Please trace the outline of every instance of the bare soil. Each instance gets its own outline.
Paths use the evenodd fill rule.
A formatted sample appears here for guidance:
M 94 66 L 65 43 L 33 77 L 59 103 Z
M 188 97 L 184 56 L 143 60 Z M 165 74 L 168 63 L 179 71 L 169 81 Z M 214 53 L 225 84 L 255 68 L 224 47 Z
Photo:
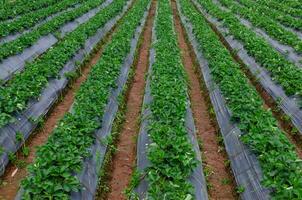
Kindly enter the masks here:
M 218 142 L 218 136 L 214 125 L 208 112 L 208 108 L 206 98 L 207 93 L 203 91 L 199 80 L 201 77 L 195 72 L 194 65 L 194 59 L 190 51 L 190 47 L 186 41 L 185 32 L 180 22 L 180 19 L 177 13 L 177 9 L 175 1 L 172 1 L 172 5 L 174 16 L 176 33 L 178 33 L 178 41 L 180 46 L 185 69 L 188 75 L 190 87 L 189 90 L 192 110 L 198 137 L 201 139 L 202 143 L 203 163 L 205 164 L 204 169 L 205 173 L 210 175 L 207 179 L 208 187 L 208 192 L 211 199 L 236 199 L 237 197 L 229 169 L 224 164 L 227 160 L 226 156 Z
M 116 149 L 117 147 L 117 153 L 113 156 L 111 168 L 112 170 L 109 179 L 109 183 L 110 191 L 107 196 L 107 199 L 114 200 L 121 200 L 126 198 L 123 192 L 128 185 L 131 179 L 131 175 L 135 166 L 136 154 L 136 141 L 135 139 L 138 133 L 138 123 L 141 111 L 141 107 L 143 99 L 145 84 L 145 75 L 147 71 L 149 62 L 149 51 L 151 43 L 152 29 L 153 21 L 155 13 L 155 1 L 153 1 L 150 9 L 149 13 L 143 33 L 142 44 L 138 53 L 137 63 L 134 76 L 133 81 L 129 88 L 126 105 L 125 121 L 119 134 Z

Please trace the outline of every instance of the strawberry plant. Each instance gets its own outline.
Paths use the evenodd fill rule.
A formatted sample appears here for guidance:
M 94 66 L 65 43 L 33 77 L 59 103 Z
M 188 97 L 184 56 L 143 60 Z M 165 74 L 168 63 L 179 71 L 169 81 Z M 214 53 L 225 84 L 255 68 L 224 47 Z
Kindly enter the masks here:
M 302 18 L 302 11 L 301 9 L 302 7 L 300 2 L 300 8 L 299 10 L 298 5 L 291 7 L 284 2 L 284 3 L 272 0 L 256 0 L 257 4 L 260 5 L 264 6 L 266 10 L 266 8 L 270 8 L 270 11 L 272 11 L 272 9 L 271 8 L 275 9 L 277 11 L 282 12 L 278 14 L 282 15 L 280 16 L 280 20 L 283 14 L 284 17 L 284 14 L 287 14 L 293 17 L 297 17 L 295 18 L 298 19 L 298 17 Z M 277 12 L 273 11 L 274 13 L 278 13 Z M 302 28 L 301 26 L 300 28 Z
M 58 0 L 39 0 L 31 1 L 25 0 L 22 0 L 18 1 L 14 1 L 16 2 L 10 1 L 11 2 L 2 3 L 0 7 L 0 21 L 5 20 L 13 18 L 19 15 L 26 14 L 24 13 L 32 12 L 38 10 L 47 6 L 50 6 L 60 1 Z
M 0 46 L 0 61 L 8 57 L 22 52 L 25 48 L 29 47 L 37 41 L 40 37 L 54 32 L 67 22 L 71 21 L 84 14 L 93 8 L 99 5 L 105 1 L 103 0 L 88 0 L 88 1 L 84 3 L 79 7 L 75 9 L 62 13 L 62 14 L 55 17 L 49 21 L 34 29 L 30 32 L 21 35 L 21 36 L 14 40 L 5 43 L 1 45 Z
M 39 10 L 35 12 L 25 14 L 19 18 L 17 18 L 12 21 L 5 21 L 0 23 L 0 36 L 3 37 L 18 32 L 22 32 L 22 30 L 29 28 L 33 26 L 40 21 L 44 19 L 45 19 L 51 15 L 64 10 L 71 6 L 73 6 L 78 3 L 82 2 L 84 0 L 65 0 L 57 4 Z
M 302 7 L 300 0 L 287 0 L 279 1 L 273 0 L 274 2 L 278 2 L 279 4 L 288 8 L 291 9 L 295 8 L 296 9 L 300 9 L 301 11 Z
M 152 45 L 155 50 L 155 61 L 152 66 L 152 73 L 150 77 L 150 86 L 152 99 L 151 103 L 147 105 L 151 111 L 150 122 L 147 128 L 151 142 L 148 146 L 148 152 L 147 157 L 151 164 L 146 170 L 148 183 L 149 185 L 147 195 L 147 199 L 193 199 L 194 192 L 193 186 L 188 181 L 188 179 L 194 169 L 200 164 L 196 159 L 192 145 L 188 138 L 188 134 L 185 123 L 186 113 L 188 105 L 188 88 L 180 54 L 180 50 L 178 46 L 176 34 L 173 27 L 173 20 L 172 11 L 169 0 L 158 1 L 157 14 L 155 20 L 155 33 L 156 39 Z
M 214 33 L 205 20 L 189 0 L 180 0 L 180 9 L 192 26 L 194 34 L 199 46 L 199 50 L 204 56 L 208 62 L 211 76 L 220 89 L 227 105 L 231 112 L 234 121 L 243 134 L 240 138 L 249 147 L 259 160 L 263 175 L 263 186 L 273 189 L 272 195 L 274 199 L 301 199 L 302 195 L 302 166 L 294 147 L 287 138 L 283 132 L 279 129 L 278 124 L 271 111 L 263 108 L 263 101 L 254 87 L 249 84 L 248 80 L 240 68 L 239 64 L 234 62 L 230 53 L 220 41 L 218 36 Z M 207 6 L 207 9 L 212 9 L 213 6 Z M 240 191 L 245 192 L 241 188 Z M 202 2 L 209 2 L 206 0 Z
M 294 33 L 286 29 L 273 20 L 274 19 L 273 15 L 279 18 L 279 14 L 273 14 L 271 10 L 262 14 L 263 10 L 258 6 L 252 3 L 248 2 L 250 0 L 240 0 L 240 2 L 243 2 L 249 5 L 249 7 L 242 6 L 235 2 L 231 0 L 221 0 L 220 2 L 227 7 L 233 12 L 249 20 L 254 26 L 259 27 L 265 30 L 267 34 L 276 39 L 282 43 L 290 46 L 295 49 L 298 53 L 302 53 L 302 40 Z M 301 21 L 296 20 L 294 21 L 286 22 L 296 26 L 294 27 L 297 29 L 302 29 L 301 24 L 302 25 Z M 283 21 L 284 21 L 288 18 L 282 17 Z
M 89 149 L 95 140 L 94 133 L 97 129 L 101 128 L 101 120 L 105 111 L 106 104 L 108 103 L 112 89 L 116 88 L 116 83 L 121 71 L 121 67 L 125 61 L 125 58 L 131 50 L 131 42 L 140 23 L 149 2 L 148 0 L 141 0 L 136 2 L 120 23 L 117 31 L 113 35 L 110 42 L 106 46 L 101 57 L 97 63 L 92 69 L 87 79 L 81 86 L 76 95 L 72 113 L 68 113 L 61 119 L 46 143 L 37 151 L 35 162 L 29 168 L 29 176 L 21 182 L 24 189 L 22 198 L 31 200 L 48 198 L 53 199 L 69 199 L 71 191 L 78 191 L 82 186 L 75 174 L 82 169 L 83 159 L 89 157 L 90 153 Z M 125 4 L 124 0 L 118 0 L 113 3 L 116 7 L 118 4 Z
M 68 34 L 53 47 L 40 57 L 31 63 L 27 63 L 23 72 L 15 76 L 4 86 L 0 87 L 0 127 L 1 127 L 10 122 L 14 121 L 13 115 L 17 112 L 19 112 L 25 109 L 29 100 L 38 97 L 50 78 L 55 78 L 58 76 L 59 72 L 64 66 L 80 48 L 82 48 L 85 43 L 87 38 L 95 34 L 98 29 L 104 26 L 106 22 L 121 12 L 126 2 L 123 0 L 118 0 L 108 6 L 99 12 L 87 22 L 81 25 L 72 32 Z M 91 0 L 88 3 L 98 2 L 100 1 Z
M 198 1 L 208 13 L 212 15 L 218 19 L 222 21 L 223 25 L 229 29 L 231 35 L 242 43 L 249 55 L 254 57 L 257 63 L 270 72 L 271 78 L 282 86 L 287 95 L 302 95 L 302 70 L 289 61 L 282 55 L 276 50 L 272 47 L 262 38 L 256 35 L 256 33 L 252 30 L 244 26 L 232 13 L 224 11 L 220 9 L 210 0 L 198 0 Z

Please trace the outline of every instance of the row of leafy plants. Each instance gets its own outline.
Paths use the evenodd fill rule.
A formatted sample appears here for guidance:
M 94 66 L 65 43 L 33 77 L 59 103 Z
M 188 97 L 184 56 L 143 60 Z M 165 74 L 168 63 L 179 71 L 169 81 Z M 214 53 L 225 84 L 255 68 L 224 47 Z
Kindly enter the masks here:
M 173 18 L 169 0 L 158 1 L 157 14 L 155 20 L 155 40 L 152 45 L 155 51 L 155 60 L 152 66 L 150 78 L 150 87 L 152 99 L 151 103 L 147 105 L 150 109 L 151 113 L 148 117 L 149 123 L 147 127 L 148 135 L 151 142 L 148 146 L 147 153 L 147 157 L 151 164 L 146 170 L 146 177 L 149 184 L 147 194 L 148 199 L 194 199 L 194 189 L 188 179 L 192 172 L 200 163 L 196 159 L 194 150 L 192 145 L 188 138 L 188 134 L 185 123 L 186 112 L 188 105 L 188 87 L 185 73 L 181 58 L 180 50 L 177 41 L 177 37 L 173 27 Z
M 302 53 L 302 40 L 294 33 L 286 29 L 279 24 L 275 21 L 269 16 L 271 14 L 266 13 L 260 14 L 262 13 L 257 10 L 260 10 L 258 6 L 251 7 L 247 7 L 240 5 L 236 2 L 232 0 L 221 0 L 220 3 L 221 3 L 232 11 L 232 12 L 237 14 L 249 20 L 254 26 L 262 28 L 269 35 L 282 43 L 290 46 L 295 49 L 298 53 Z M 243 0 L 239 2 L 244 2 Z
M 222 10 L 214 3 L 210 0 L 198 0 L 199 4 L 203 6 L 203 7 L 208 13 L 221 21 L 225 27 L 229 29 L 230 34 L 234 36 L 234 38 L 240 41 L 249 55 L 254 57 L 257 62 L 263 67 L 267 69 L 270 73 L 271 78 L 282 86 L 287 95 L 302 95 L 302 70 L 289 61 L 281 54 L 270 45 L 264 38 L 260 37 L 251 29 L 245 26 L 238 20 L 234 14 Z
M 284 5 L 290 8 L 302 9 L 302 6 L 300 0 L 285 0 L 281 1 L 277 0 L 273 0 L 273 1 L 278 2 L 282 5 Z
M 17 74 L 5 85 L 0 87 L 0 128 L 6 124 L 15 120 L 14 115 L 18 112 L 22 111 L 26 108 L 29 101 L 34 98 L 38 98 L 42 90 L 47 84 L 49 79 L 58 77 L 59 72 L 78 50 L 82 48 L 88 38 L 96 33 L 98 29 L 104 26 L 108 21 L 121 12 L 126 4 L 126 0 L 117 0 L 99 12 L 87 22 L 80 25 L 72 32 L 68 34 L 45 53 L 31 63 L 27 63 L 22 73 Z
M 81 2 L 83 2 L 83 0 L 65 0 L 56 4 L 39 10 L 35 12 L 28 13 L 22 16 L 11 21 L 7 21 L 3 22 L 0 23 L 0 37 L 4 37 L 11 34 L 18 32 L 21 32 L 26 29 L 32 27 L 42 20 L 45 19 L 51 15 L 57 13 L 77 4 Z
M 204 56 L 208 62 L 210 73 L 214 81 L 220 89 L 224 97 L 226 103 L 231 112 L 233 122 L 236 124 L 243 134 L 239 138 L 252 150 L 259 160 L 263 174 L 263 179 L 262 184 L 266 187 L 271 188 L 274 199 L 301 199 L 302 195 L 302 166 L 294 147 L 280 129 L 276 120 L 273 116 L 271 111 L 264 108 L 263 101 L 254 87 L 250 84 L 248 79 L 242 71 L 238 63 L 234 61 L 230 53 L 219 40 L 219 38 L 211 28 L 199 11 L 194 6 L 190 0 L 181 0 L 180 2 L 182 13 L 187 17 L 188 21 L 192 24 L 193 32 L 199 45 L 199 50 Z
M 273 9 L 277 10 L 294 17 L 298 17 L 302 18 L 302 9 L 301 11 L 302 6 L 300 2 L 300 9 L 299 9 L 296 7 L 291 7 L 287 5 L 286 1 L 285 0 L 283 4 L 277 1 L 271 0 L 256 0 L 256 2 L 262 5 L 264 5 L 269 8 L 273 8 Z
M 106 45 L 101 57 L 97 63 L 93 67 L 87 79 L 81 86 L 76 95 L 72 113 L 66 113 L 62 119 L 61 119 L 46 143 L 37 151 L 35 161 L 28 169 L 30 174 L 21 182 L 24 189 L 23 199 L 69 199 L 70 191 L 78 191 L 82 186 L 75 174 L 81 171 L 83 163 L 83 159 L 90 156 L 89 150 L 95 139 L 94 134 L 95 130 L 100 128 L 102 118 L 105 111 L 106 105 L 109 101 L 112 89 L 117 88 L 117 80 L 120 74 L 122 65 L 125 61 L 125 58 L 131 49 L 131 42 L 145 12 L 149 2 L 148 0 L 141 0 L 135 2 L 132 8 L 123 18 L 117 30 L 113 35 L 110 42 Z M 119 3 L 126 3 L 123 0 Z
M 62 26 L 66 23 L 73 20 L 82 15 L 86 13 L 90 10 L 98 6 L 104 2 L 106 0 L 88 0 L 79 7 L 75 9 L 65 12 L 55 17 L 49 21 L 34 29 L 30 32 L 24 34 L 12 41 L 7 42 L 1 45 L 0 46 L 0 61 L 8 57 L 22 52 L 24 49 L 29 47 L 39 40 L 38 39 L 45 35 L 52 33 L 54 33 Z
M 267 2 L 267 0 L 261 1 L 257 1 L 257 2 L 249 0 L 239 0 L 240 3 L 245 6 L 252 10 L 253 10 L 262 15 L 265 16 L 269 17 L 282 24 L 285 26 L 293 28 L 300 31 L 302 30 L 302 19 L 293 17 L 278 10 L 275 10 L 265 5 Z M 301 12 L 302 14 L 302 9 Z
M 21 0 L 19 1 L 12 2 L 14 1 L 12 1 L 4 3 L 0 6 L 0 20 L 4 20 L 11 19 L 19 15 L 25 14 L 26 13 L 35 11 L 45 7 L 50 6 L 60 1 L 58 0 L 41 0 L 31 1 L 25 0 Z

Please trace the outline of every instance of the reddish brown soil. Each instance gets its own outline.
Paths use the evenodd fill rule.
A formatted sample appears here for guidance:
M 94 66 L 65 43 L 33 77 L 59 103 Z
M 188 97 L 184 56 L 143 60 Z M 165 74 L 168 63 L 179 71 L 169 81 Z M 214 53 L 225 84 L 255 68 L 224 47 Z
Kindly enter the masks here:
M 149 50 L 151 43 L 152 28 L 155 11 L 155 1 L 153 1 L 152 4 L 143 34 L 143 42 L 138 54 L 138 62 L 136 66 L 135 72 L 134 79 L 132 83 L 128 92 L 126 107 L 125 121 L 123 125 L 122 129 L 119 135 L 117 145 L 117 151 L 113 158 L 112 163 L 112 170 L 109 182 L 110 191 L 107 196 L 107 199 L 116 200 L 127 199 L 123 193 L 130 181 L 132 172 L 135 165 L 136 153 L 136 142 L 135 138 L 138 133 L 138 124 L 143 98 L 145 83 L 145 75 L 147 71 L 148 65 L 149 54 Z
M 183 63 L 186 71 L 188 75 L 190 86 L 190 96 L 192 109 L 196 127 L 197 129 L 197 135 L 202 141 L 203 161 L 206 165 L 206 168 L 210 168 L 211 174 L 207 181 L 209 185 L 210 183 L 209 195 L 211 199 L 236 199 L 236 196 L 234 186 L 232 183 L 232 178 L 229 171 L 224 164 L 226 160 L 224 153 L 221 152 L 221 148 L 218 143 L 215 128 L 211 121 L 205 97 L 207 95 L 202 90 L 200 83 L 199 76 L 195 73 L 194 64 L 194 59 L 190 53 L 190 48 L 186 41 L 185 37 L 185 33 L 180 23 L 179 17 L 177 14 L 177 10 L 175 1 L 172 1 L 172 4 L 175 22 L 175 28 L 178 35 L 178 41 L 181 49 L 183 59 Z M 227 181 L 229 183 L 223 183 L 223 181 Z
M 36 132 L 30 137 L 26 143 L 26 146 L 30 148 L 30 153 L 28 157 L 22 156 L 20 152 L 17 153 L 18 157 L 18 160 L 24 160 L 28 164 L 32 163 L 35 157 L 35 153 L 37 148 L 45 143 L 55 127 L 57 123 L 64 115 L 68 111 L 74 100 L 75 93 L 79 88 L 81 84 L 85 81 L 92 67 L 98 60 L 101 54 L 103 49 L 101 47 L 93 56 L 87 64 L 82 68 L 81 74 L 71 85 L 73 86 L 67 90 L 62 101 L 56 104 L 52 109 L 49 115 L 46 120 L 42 129 Z M 26 168 L 19 168 L 17 172 L 12 178 L 12 173 L 18 168 L 12 164 L 9 164 L 4 175 L 0 178 L 5 183 L 0 186 L 0 200 L 7 200 L 14 199 L 19 187 L 21 181 L 27 174 Z

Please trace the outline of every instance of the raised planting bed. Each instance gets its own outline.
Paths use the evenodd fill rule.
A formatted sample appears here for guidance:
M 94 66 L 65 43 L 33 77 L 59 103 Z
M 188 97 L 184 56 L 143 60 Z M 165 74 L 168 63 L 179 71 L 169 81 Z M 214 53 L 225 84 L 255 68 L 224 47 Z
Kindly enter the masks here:
M 27 62 L 29 62 L 41 55 L 43 53 L 59 40 L 62 40 L 60 35 L 65 34 L 74 30 L 74 26 L 70 28 L 63 24 L 65 24 L 74 19 L 77 23 L 77 27 L 81 24 L 86 22 L 103 8 L 107 6 L 113 0 L 98 0 L 96 1 L 90 0 L 75 9 L 67 11 L 58 16 L 55 17 L 46 23 L 29 32 L 22 35 L 16 39 L 12 41 L 0 45 L 0 76 L 1 82 L 5 82 L 9 80 L 15 73 L 22 70 Z M 80 18 L 80 16 L 85 16 L 84 18 Z M 78 22 L 77 19 L 83 19 Z
M 136 1 L 132 7 L 119 24 L 118 29 L 113 35 L 110 42 L 106 46 L 99 61 L 93 67 L 88 78 L 81 86 L 76 95 L 74 104 L 70 112 L 65 114 L 56 127 L 46 143 L 38 150 L 36 160 L 29 168 L 29 175 L 22 183 L 22 188 L 17 199 L 39 199 L 49 197 L 61 199 L 93 199 L 95 194 L 98 180 L 98 174 L 103 162 L 103 159 L 110 140 L 112 124 L 115 118 L 118 107 L 124 97 L 122 94 L 126 83 L 130 68 L 134 61 L 135 54 L 139 39 L 141 33 L 147 16 L 150 3 L 148 0 Z
M 298 17 L 302 18 L 302 4 L 297 1 L 297 3 L 300 5 L 294 5 L 294 7 L 291 7 L 290 3 L 283 1 L 283 3 L 278 1 L 272 0 L 256 0 L 256 2 L 260 5 L 267 6 L 265 7 L 272 8 L 279 11 L 294 17 Z M 300 6 L 300 8 L 297 7 Z
M 238 4 L 238 2 L 230 0 L 221 0 L 220 2 L 225 6 L 229 8 L 232 12 L 237 14 L 248 20 L 254 25 L 257 27 L 264 29 L 267 33 L 267 34 L 284 44 L 286 44 L 294 48 L 298 53 L 302 53 L 302 40 L 294 33 L 284 28 L 278 23 L 273 20 L 270 16 L 264 15 L 257 11 L 259 7 L 258 6 L 256 11 L 255 9 L 257 8 L 253 7 L 249 8 Z M 245 1 L 247 0 L 242 0 Z
M 21 17 L 11 21 L 7 22 L 0 22 L 0 37 L 4 37 L 12 34 L 18 32 L 22 32 L 22 31 L 31 27 L 35 25 L 40 21 L 47 18 L 49 16 L 73 6 L 82 2 L 84 1 L 82 0 L 65 0 L 61 2 L 52 6 L 47 7 L 42 9 L 35 12 L 26 14 Z
M 208 199 L 207 188 L 203 172 L 200 152 L 196 136 L 194 123 L 188 95 L 188 87 L 185 72 L 183 67 L 176 35 L 173 24 L 173 18 L 170 0 L 158 1 L 157 10 L 154 23 L 152 38 L 152 44 L 153 48 L 150 51 L 150 63 L 143 105 L 141 126 L 137 146 L 137 168 L 142 180 L 137 182 L 137 185 L 132 185 L 131 198 L 137 197 L 141 199 L 196 199 L 201 200 Z
M 19 0 L 21 1 L 7 3 L 3 3 L 0 8 L 0 19 L 1 21 L 14 18 L 14 17 L 19 16 L 26 13 L 35 11 L 41 9 L 45 7 L 50 6 L 59 2 L 59 0 L 39 0 L 33 1 L 23 0 Z
M 77 40 L 79 42 L 83 42 L 78 49 L 61 63 L 62 67 L 57 72 L 58 74 L 52 77 L 49 77 L 48 81 L 45 87 L 41 87 L 41 93 L 38 95 L 39 99 L 30 98 L 25 108 L 14 114 L 15 122 L 7 124 L 0 129 L 0 145 L 2 150 L 0 157 L 0 174 L 4 174 L 5 167 L 9 161 L 9 154 L 14 153 L 19 149 L 34 130 L 38 124 L 57 100 L 60 96 L 61 93 L 67 85 L 69 80 L 67 75 L 73 73 L 78 69 L 78 65 L 84 61 L 86 56 L 90 54 L 95 46 L 112 28 L 128 9 L 132 1 L 126 2 L 123 0 L 119 0 L 112 4 L 111 8 L 109 7 L 100 14 L 93 18 L 91 22 L 82 28 L 92 31 L 89 35 L 81 29 L 77 30 L 78 32 L 77 36 L 81 36 L 82 33 L 83 41 Z M 57 51 L 60 56 L 60 51 L 64 50 L 64 45 Z M 16 139 L 17 135 L 22 136 L 22 141 Z M 71 36 L 70 40 L 75 41 Z M 23 91 L 20 87 L 18 91 Z
M 232 50 L 233 53 L 237 55 L 249 70 L 259 81 L 266 93 L 272 97 L 285 114 L 289 117 L 295 128 L 292 133 L 302 133 L 302 109 L 301 111 L 302 70 L 288 61 L 268 44 L 264 39 L 259 37 L 251 30 L 241 24 L 239 20 L 231 14 L 219 9 L 215 4 L 208 0 L 204 1 L 198 1 L 200 5 L 194 0 L 195 4 L 198 8 L 198 9 L 214 27 L 219 32 L 223 34 L 222 38 Z
M 302 182 L 301 173 L 301 164 L 293 146 L 279 128 L 277 122 L 274 118 L 271 112 L 263 107 L 263 101 L 242 71 L 238 63 L 234 62 L 230 52 L 226 49 L 200 12 L 196 9 L 190 0 L 178 1 L 178 6 L 183 24 L 186 29 L 199 63 L 203 78 L 208 89 L 227 152 L 230 160 L 232 170 L 242 199 L 269 199 L 272 197 L 278 199 L 283 199 L 287 198 L 291 199 L 300 198 Z
M 55 44 L 59 41 L 65 39 L 64 36 L 69 33 L 75 30 L 79 26 L 87 22 L 104 8 L 111 4 L 112 0 L 103 1 L 105 0 L 96 1 L 90 0 L 90 6 L 96 5 L 98 7 L 94 8 L 83 5 L 84 9 L 80 12 L 88 11 L 78 17 L 78 12 L 76 16 L 71 10 L 70 13 L 76 18 L 71 21 L 65 21 L 64 17 L 65 24 L 62 24 L 55 19 L 54 23 L 56 24 L 57 28 L 55 33 L 51 33 L 45 32 L 46 35 L 42 35 L 40 38 L 35 38 L 39 40 L 33 42 L 29 47 L 22 46 L 22 45 L 18 47 L 21 52 L 18 54 L 9 57 L 3 60 L 0 64 L 0 77 L 2 84 L 7 82 L 17 73 L 21 73 L 27 63 L 32 61 L 40 56 L 48 50 Z M 9 49 L 11 44 L 14 46 L 19 44 L 19 40 L 24 41 L 28 41 L 26 40 L 32 36 L 29 32 L 29 35 L 26 34 L 15 40 L 11 42 L 5 43 L 9 46 L 4 46 L 2 50 Z M 54 29 L 55 27 L 50 26 Z
M 284 25 L 285 26 L 295 29 L 295 30 L 302 31 L 302 19 L 298 17 L 293 17 L 281 11 L 273 9 L 269 6 L 264 4 L 269 4 L 269 1 L 265 0 L 261 1 L 241 0 L 237 0 L 240 4 L 250 9 L 251 10 L 256 10 L 257 14 L 261 14 L 261 15 L 270 17 L 270 18 L 279 23 Z M 294 12 L 296 11 L 296 13 L 301 15 L 302 11 L 298 9 L 294 9 L 286 8 L 288 9 L 283 9 L 283 11 Z M 278 4 L 278 9 L 279 8 L 282 8 L 282 5 Z M 276 8 L 277 4 L 273 7 Z M 300 11 L 300 13 L 298 12 L 297 11 Z

